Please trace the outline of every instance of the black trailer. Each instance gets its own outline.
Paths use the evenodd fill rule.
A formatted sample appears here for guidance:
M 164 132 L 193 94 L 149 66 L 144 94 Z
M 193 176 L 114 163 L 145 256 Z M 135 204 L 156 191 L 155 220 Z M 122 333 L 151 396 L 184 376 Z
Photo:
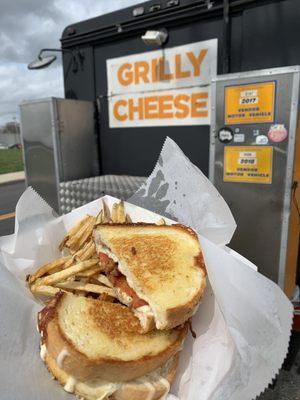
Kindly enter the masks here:
M 217 73 L 221 74 L 300 64 L 300 46 L 299 35 L 300 5 L 299 0 L 153 0 L 102 16 L 68 26 L 64 31 L 61 39 L 62 49 L 73 50 L 79 65 L 77 69 L 72 68 L 72 55 L 64 52 L 63 59 L 65 94 L 66 98 L 95 101 L 97 116 L 96 128 L 98 137 L 100 168 L 100 174 L 125 174 L 141 176 L 147 176 L 151 171 L 164 140 L 167 135 L 174 139 L 186 154 L 204 173 L 208 175 L 209 155 L 209 126 L 166 126 L 123 128 L 110 128 L 108 118 L 108 96 L 106 60 L 156 50 L 157 46 L 144 43 L 141 37 L 149 29 L 166 29 L 168 33 L 168 40 L 162 47 L 169 48 L 214 39 L 218 39 L 217 66 Z

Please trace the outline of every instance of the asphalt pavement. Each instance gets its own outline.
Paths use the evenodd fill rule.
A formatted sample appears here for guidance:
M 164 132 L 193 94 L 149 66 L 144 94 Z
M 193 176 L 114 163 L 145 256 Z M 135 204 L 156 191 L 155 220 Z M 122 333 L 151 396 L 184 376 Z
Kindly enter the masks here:
M 13 233 L 14 229 L 14 218 L 11 214 L 15 211 L 15 207 L 17 203 L 19 198 L 25 189 L 25 181 L 18 181 L 20 182 L 6 183 L 0 185 L 0 236 L 7 235 Z

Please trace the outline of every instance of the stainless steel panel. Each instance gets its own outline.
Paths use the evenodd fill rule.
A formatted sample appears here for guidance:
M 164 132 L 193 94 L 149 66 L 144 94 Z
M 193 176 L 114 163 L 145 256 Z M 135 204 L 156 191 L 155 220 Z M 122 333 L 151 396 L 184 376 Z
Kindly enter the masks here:
M 210 177 L 229 205 L 237 222 L 237 229 L 230 246 L 244 255 L 256 264 L 261 272 L 278 283 L 283 287 L 284 281 L 287 236 L 290 207 L 290 198 L 292 183 L 292 173 L 295 143 L 295 135 L 298 105 L 299 75 L 299 67 L 289 67 L 276 69 L 226 75 L 217 77 L 213 85 L 214 90 L 212 106 L 216 108 L 211 128 Z M 288 138 L 279 144 L 270 142 L 266 145 L 273 147 L 273 175 L 272 184 L 227 182 L 223 182 L 224 150 L 225 146 L 258 146 L 255 141 L 254 131 L 259 129 L 259 134 L 267 135 L 271 123 L 228 125 L 232 130 L 239 129 L 239 133 L 244 133 L 246 140 L 242 143 L 221 143 L 217 136 L 219 129 L 225 126 L 224 111 L 224 104 L 225 86 L 231 86 L 263 82 L 276 81 L 275 123 L 284 124 L 288 131 Z
M 97 149 L 94 142 L 94 107 L 92 102 L 63 99 L 57 99 L 54 104 L 55 120 L 57 124 L 58 155 L 60 174 L 60 181 L 66 181 L 89 177 L 93 175 L 93 165 Z
M 94 142 L 94 108 L 92 102 L 53 98 L 24 102 L 20 105 L 21 115 L 21 133 L 24 150 L 24 160 L 27 186 L 32 186 L 55 210 L 60 211 L 59 187 L 60 183 L 74 179 L 86 178 L 92 176 L 97 162 L 97 147 Z
M 54 209 L 58 210 L 58 174 L 55 167 L 54 155 L 54 137 L 52 129 L 53 122 L 52 107 L 48 105 L 51 104 L 51 99 L 45 99 L 40 101 L 35 101 L 21 104 L 20 108 L 21 120 L 21 135 L 24 152 L 24 160 L 26 180 L 27 186 L 32 186 Z

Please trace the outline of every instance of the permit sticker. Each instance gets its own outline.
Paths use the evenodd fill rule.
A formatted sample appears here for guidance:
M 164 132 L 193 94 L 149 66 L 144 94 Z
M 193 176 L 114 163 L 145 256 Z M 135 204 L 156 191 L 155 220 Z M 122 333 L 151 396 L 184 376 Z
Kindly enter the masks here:
M 268 144 L 268 137 L 265 135 L 260 135 L 256 136 L 255 144 L 256 143 L 258 145 L 264 145 Z
M 245 140 L 245 134 L 241 133 L 238 133 L 234 135 L 234 142 L 239 143 L 243 143 Z
M 286 129 L 284 124 L 274 124 L 273 126 L 272 124 L 268 132 L 268 137 L 271 142 L 273 142 L 278 143 L 283 141 L 287 138 L 288 134 L 287 129 Z
M 259 123 L 274 123 L 275 107 L 275 103 L 276 81 L 268 81 L 266 82 L 262 82 L 225 87 L 225 111 L 224 120 L 226 125 L 254 124 Z
M 228 143 L 232 141 L 233 137 L 233 132 L 230 128 L 226 127 L 224 127 L 219 130 L 218 137 L 220 141 L 220 142 L 224 143 Z
M 273 146 L 267 146 L 260 147 L 254 146 L 225 146 L 224 151 L 224 161 L 223 180 L 227 182 L 254 183 L 263 184 L 272 184 L 273 155 Z

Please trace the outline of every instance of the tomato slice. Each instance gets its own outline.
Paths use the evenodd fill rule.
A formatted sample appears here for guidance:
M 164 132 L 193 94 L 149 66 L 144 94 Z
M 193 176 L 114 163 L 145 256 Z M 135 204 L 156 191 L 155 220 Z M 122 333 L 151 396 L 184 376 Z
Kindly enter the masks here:
M 109 260 L 109 256 L 105 253 L 104 252 L 100 252 L 99 251 L 98 256 L 100 260 L 100 261 L 105 262 L 107 262 Z
M 137 295 L 136 298 L 134 298 L 132 305 L 134 308 L 138 308 L 143 306 L 148 305 L 148 303 L 142 299 L 140 299 Z
M 129 296 L 132 297 L 136 296 L 136 294 L 132 288 L 128 285 L 126 278 L 122 275 L 121 276 L 115 277 L 115 282 L 114 286 L 118 288 Z
M 133 289 L 129 286 L 125 277 L 126 276 L 120 275 L 122 276 L 115 277 L 115 279 L 114 286 L 118 288 L 132 298 L 132 305 L 134 308 L 138 308 L 148 304 L 148 303 L 138 297 L 138 296 Z

